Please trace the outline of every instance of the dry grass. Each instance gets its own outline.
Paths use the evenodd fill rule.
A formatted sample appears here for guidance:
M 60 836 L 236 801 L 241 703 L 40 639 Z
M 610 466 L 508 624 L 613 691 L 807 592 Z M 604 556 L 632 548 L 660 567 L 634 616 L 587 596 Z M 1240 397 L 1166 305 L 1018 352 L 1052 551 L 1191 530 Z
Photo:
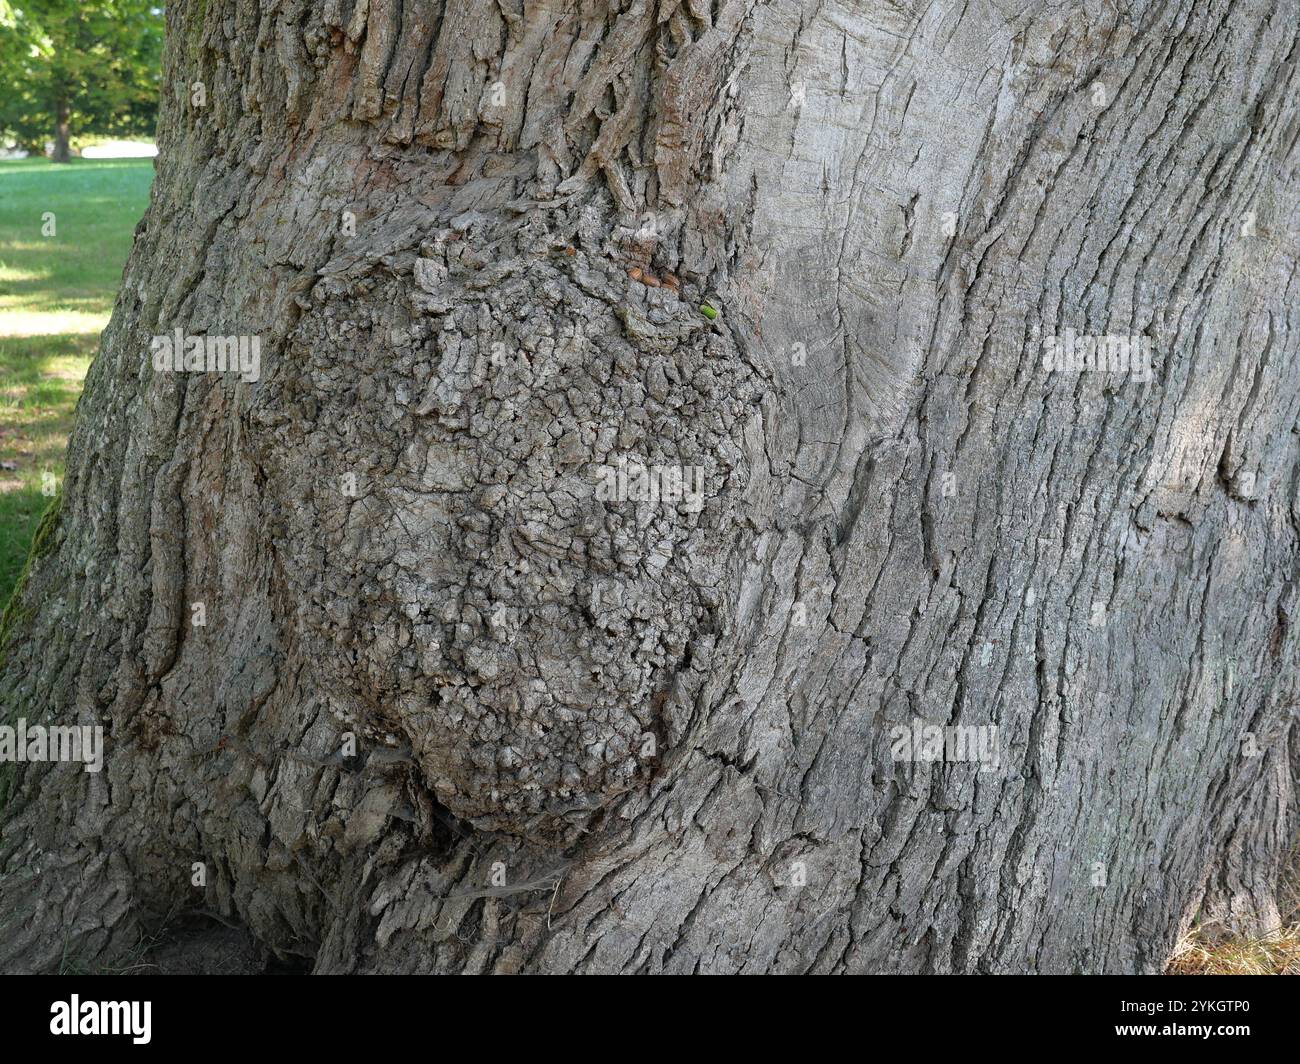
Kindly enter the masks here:
M 1261 938 L 1249 939 L 1229 939 L 1216 943 L 1203 927 L 1193 928 L 1183 936 L 1168 964 L 1166 975 L 1300 975 L 1300 923 Z
M 1194 925 L 1181 939 L 1166 967 L 1166 975 L 1300 975 L 1300 848 L 1286 859 L 1283 866 L 1292 870 L 1283 877 L 1283 886 L 1278 899 L 1284 926 L 1271 934 L 1256 938 L 1242 938 L 1224 934 L 1222 929 L 1212 924 Z

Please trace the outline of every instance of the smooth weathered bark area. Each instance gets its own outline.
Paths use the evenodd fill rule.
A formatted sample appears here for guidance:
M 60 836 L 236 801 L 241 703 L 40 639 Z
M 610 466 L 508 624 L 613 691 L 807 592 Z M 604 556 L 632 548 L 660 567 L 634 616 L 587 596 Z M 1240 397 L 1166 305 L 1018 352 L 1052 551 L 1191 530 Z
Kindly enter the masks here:
M 573 1 L 212 0 L 171 5 L 157 182 L 78 415 L 61 502 L 7 623 L 4 693 L 8 717 L 106 726 L 107 768 L 28 764 L 13 775 L 2 814 L 0 963 L 13 971 L 114 963 L 176 914 L 212 913 L 319 972 L 1157 972 L 1182 927 L 1199 915 L 1267 925 L 1297 820 L 1296 612 L 1300 86 L 1297 4 L 1232 0 L 1127 5 L 603 0 Z M 1045 370 L 1043 340 L 1067 333 L 1147 337 L 1153 378 Z M 182 334 L 260 337 L 260 377 L 155 370 L 150 338 Z M 598 472 L 621 459 L 703 470 L 703 507 L 601 499 Z M 997 727 L 997 763 L 894 760 L 892 728 L 928 723 Z

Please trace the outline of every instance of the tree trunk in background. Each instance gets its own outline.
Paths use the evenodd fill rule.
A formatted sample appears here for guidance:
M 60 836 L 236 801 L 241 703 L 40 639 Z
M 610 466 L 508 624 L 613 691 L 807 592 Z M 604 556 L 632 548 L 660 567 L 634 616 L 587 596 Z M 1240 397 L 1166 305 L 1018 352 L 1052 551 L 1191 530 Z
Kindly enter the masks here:
M 56 107 L 56 117 L 52 161 L 58 163 L 66 163 L 71 161 L 70 136 L 70 107 L 66 100 L 61 100 Z
M 116 962 L 177 913 L 213 912 L 317 971 L 1154 972 L 1198 913 L 1252 928 L 1278 920 L 1274 893 L 1295 826 L 1297 473 L 1300 100 L 1296 5 L 1219 0 L 1113 5 L 605 0 L 580 3 L 211 0 L 170 5 L 157 182 L 79 411 L 62 497 L 10 616 L 4 691 L 10 718 L 105 725 L 107 767 L 22 765 L 3 809 L 0 958 L 11 971 Z M 1047 372 L 1042 344 L 1067 332 L 1147 337 L 1155 376 Z M 155 370 L 150 338 L 181 334 L 260 338 L 260 376 Z M 622 459 L 703 472 L 704 505 L 607 500 L 599 477 Z M 997 763 L 895 760 L 897 729 L 926 724 L 997 727 Z

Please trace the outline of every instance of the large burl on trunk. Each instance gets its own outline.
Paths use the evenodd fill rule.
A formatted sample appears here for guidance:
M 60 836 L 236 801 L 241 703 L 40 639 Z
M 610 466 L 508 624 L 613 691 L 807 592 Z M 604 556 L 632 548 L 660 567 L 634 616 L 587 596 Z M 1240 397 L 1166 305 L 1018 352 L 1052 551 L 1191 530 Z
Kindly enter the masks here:
M 12 765 L 4 788 L 0 960 L 11 971 L 120 965 L 146 937 L 207 912 L 318 972 L 1154 972 L 1188 921 L 1210 915 L 1246 930 L 1277 921 L 1276 889 L 1295 832 L 1300 244 L 1300 22 L 1295 1 L 1191 0 L 1170 4 L 692 0 L 211 0 L 170 5 L 157 181 L 80 408 L 61 497 L 6 622 L 3 696 L 9 720 L 104 726 L 107 764 L 99 775 L 71 763 Z M 153 356 L 174 335 L 257 338 L 253 372 L 183 371 Z M 1118 335 L 1150 354 L 1152 373 L 1053 369 L 1051 339 Z M 980 759 L 910 747 L 926 726 L 978 729 Z M 642 498 L 641 466 L 669 497 Z

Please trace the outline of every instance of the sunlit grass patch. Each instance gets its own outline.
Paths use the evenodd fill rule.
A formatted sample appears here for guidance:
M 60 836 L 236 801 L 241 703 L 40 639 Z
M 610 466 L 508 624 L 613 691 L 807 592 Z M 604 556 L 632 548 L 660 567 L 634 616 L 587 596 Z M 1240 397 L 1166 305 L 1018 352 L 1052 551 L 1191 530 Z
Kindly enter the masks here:
M 64 167 L 39 159 L 0 162 L 0 604 L 5 601 L 23 567 L 39 519 L 50 503 L 48 474 L 61 486 L 67 439 L 86 372 L 109 319 L 136 224 L 145 209 L 154 170 L 151 159 L 78 160 Z

